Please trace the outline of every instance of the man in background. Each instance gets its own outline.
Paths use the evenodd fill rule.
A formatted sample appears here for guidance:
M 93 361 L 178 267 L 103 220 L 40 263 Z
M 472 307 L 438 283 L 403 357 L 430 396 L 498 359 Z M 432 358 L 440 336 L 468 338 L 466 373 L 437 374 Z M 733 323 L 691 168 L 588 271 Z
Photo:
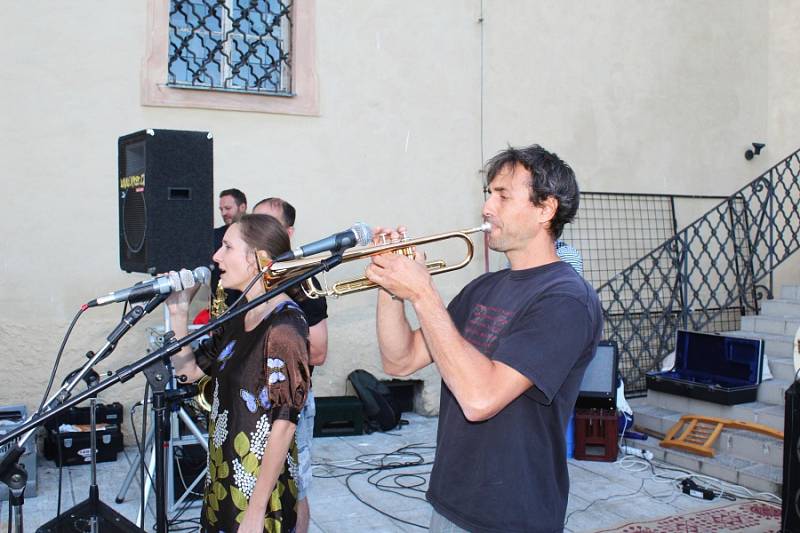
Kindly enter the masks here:
M 225 233 L 231 224 L 238 221 L 247 210 L 247 200 L 245 194 L 237 188 L 231 188 L 220 191 L 219 198 L 219 210 L 224 223 L 221 227 L 214 228 L 214 254 L 222 245 L 222 241 Z M 216 291 L 219 279 L 219 266 L 213 270 L 210 285 L 212 296 Z M 241 293 L 233 290 L 228 290 L 226 296 L 226 303 L 229 307 L 237 300 Z
M 313 391 L 310 387 L 305 406 L 300 414 L 296 431 L 296 439 L 299 462 L 296 533 L 307 533 L 310 519 L 310 509 L 307 496 L 312 477 L 311 466 L 311 443 L 313 436 L 315 405 Z M 312 299 L 307 297 L 299 286 L 288 292 L 289 296 L 299 305 L 305 314 L 309 325 L 310 359 L 310 369 L 313 376 L 314 366 L 322 365 L 326 360 L 328 339 L 327 328 L 327 304 L 325 298 Z M 282 224 L 291 239 L 293 238 L 296 210 L 292 205 L 280 198 L 267 198 L 257 203 L 253 208 L 253 213 L 273 216 Z M 319 283 L 313 278 L 314 285 L 319 289 Z

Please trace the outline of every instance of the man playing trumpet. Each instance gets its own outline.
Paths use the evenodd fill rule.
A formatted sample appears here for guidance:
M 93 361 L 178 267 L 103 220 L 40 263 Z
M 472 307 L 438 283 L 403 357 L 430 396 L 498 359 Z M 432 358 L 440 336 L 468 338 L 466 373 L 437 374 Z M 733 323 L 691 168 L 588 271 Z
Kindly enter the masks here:
M 560 261 L 554 245 L 565 224 L 573 220 L 579 205 L 579 192 L 573 171 L 560 158 L 537 145 L 503 150 L 487 163 L 488 193 L 482 217 L 492 225 L 488 239 L 490 249 L 505 253 L 511 268 L 480 276 L 467 285 L 446 308 L 420 256 L 414 259 L 395 254 L 376 255 L 367 269 L 367 278 L 381 286 L 377 307 L 377 329 L 383 367 L 388 374 L 404 377 L 434 362 L 443 377 L 436 455 L 427 496 L 434 509 L 430 531 L 511 532 L 562 531 L 569 489 L 565 433 L 584 372 L 602 335 L 602 313 L 596 293 L 569 265 Z M 411 330 L 403 301 L 409 301 L 416 314 L 421 328 Z M 394 232 L 377 228 L 376 233 L 395 237 Z

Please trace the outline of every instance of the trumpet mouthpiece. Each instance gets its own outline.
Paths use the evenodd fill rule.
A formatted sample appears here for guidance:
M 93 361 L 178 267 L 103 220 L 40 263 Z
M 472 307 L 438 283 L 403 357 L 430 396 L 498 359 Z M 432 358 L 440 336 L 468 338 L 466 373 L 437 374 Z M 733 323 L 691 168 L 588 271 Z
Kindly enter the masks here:
M 492 227 L 490 222 L 486 221 L 480 226 L 481 231 L 486 232 L 487 232 L 491 231 Z

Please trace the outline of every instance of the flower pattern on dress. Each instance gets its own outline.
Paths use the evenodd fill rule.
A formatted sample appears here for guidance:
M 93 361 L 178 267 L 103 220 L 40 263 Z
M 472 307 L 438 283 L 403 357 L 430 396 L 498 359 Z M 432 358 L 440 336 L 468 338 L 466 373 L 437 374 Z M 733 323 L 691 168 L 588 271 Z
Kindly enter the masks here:
M 288 469 L 291 477 L 292 478 L 299 481 L 300 478 L 299 473 L 299 465 L 292 456 L 292 451 L 291 446 L 287 454 Z
M 216 420 L 218 415 L 219 405 L 219 393 L 218 395 L 219 387 L 219 383 L 217 378 L 214 378 L 214 384 L 212 405 L 210 414 L 211 420 Z
M 269 421 L 269 417 L 267 414 L 263 414 L 256 424 L 256 430 L 250 434 L 250 452 L 254 454 L 260 462 L 262 460 L 267 442 L 270 434 L 271 428 Z
M 234 481 L 235 485 L 246 497 L 249 500 L 252 494 L 257 478 L 256 476 L 246 471 L 246 470 L 239 459 L 233 459 Z
M 228 434 L 227 423 L 228 425 L 228 411 L 226 410 L 220 413 L 215 422 L 215 426 L 214 430 L 213 439 L 215 446 L 220 447 L 222 446 L 226 439 Z

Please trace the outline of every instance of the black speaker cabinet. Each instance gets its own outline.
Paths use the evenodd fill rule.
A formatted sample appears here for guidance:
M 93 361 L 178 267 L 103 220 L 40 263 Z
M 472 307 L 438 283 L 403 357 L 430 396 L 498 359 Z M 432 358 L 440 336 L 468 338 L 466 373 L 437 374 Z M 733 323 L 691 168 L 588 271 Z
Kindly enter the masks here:
M 158 273 L 210 264 L 213 251 L 213 140 L 208 132 L 168 130 L 145 130 L 119 137 L 118 144 L 120 267 L 128 272 Z
M 795 533 L 800 532 L 800 400 L 798 386 L 798 382 L 794 382 L 785 393 L 784 451 L 783 466 L 782 501 L 782 524 L 781 531 L 785 533 Z

